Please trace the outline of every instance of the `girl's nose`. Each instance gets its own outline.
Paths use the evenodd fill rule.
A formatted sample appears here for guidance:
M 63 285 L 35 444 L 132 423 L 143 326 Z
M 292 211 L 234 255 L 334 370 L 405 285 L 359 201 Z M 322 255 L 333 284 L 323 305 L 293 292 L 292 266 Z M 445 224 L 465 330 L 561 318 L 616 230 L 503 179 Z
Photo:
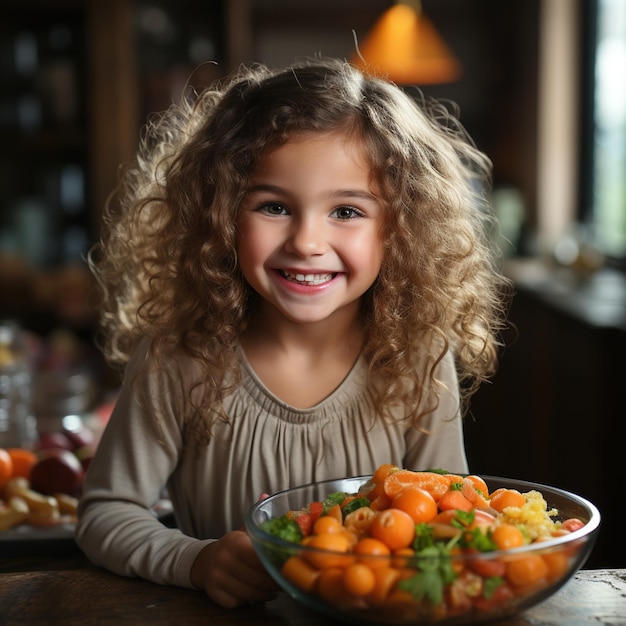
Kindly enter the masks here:
M 309 219 L 294 221 L 290 234 L 286 242 L 285 247 L 288 252 L 303 258 L 324 254 L 328 249 L 327 239 L 325 229 L 319 220 Z

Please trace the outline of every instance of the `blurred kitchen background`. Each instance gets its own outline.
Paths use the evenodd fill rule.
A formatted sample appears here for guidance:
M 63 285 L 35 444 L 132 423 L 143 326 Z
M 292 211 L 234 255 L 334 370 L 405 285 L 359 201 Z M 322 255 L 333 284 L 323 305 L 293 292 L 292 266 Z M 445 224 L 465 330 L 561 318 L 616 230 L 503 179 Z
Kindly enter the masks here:
M 436 41 L 457 71 L 416 74 L 404 88 L 456 103 L 465 127 L 494 163 L 493 201 L 501 226 L 502 264 L 517 286 L 498 375 L 477 394 L 466 422 L 468 455 L 473 472 L 529 479 L 569 489 L 596 502 L 604 517 L 602 533 L 589 566 L 625 566 L 626 553 L 618 525 L 626 434 L 626 2 L 619 0 L 426 0 L 408 3 L 436 33 Z M 113 398 L 120 378 L 103 364 L 94 341 L 95 315 L 90 294 L 93 287 L 84 257 L 97 238 L 102 208 L 115 185 L 119 164 L 133 158 L 140 130 L 150 114 L 168 107 L 189 85 L 199 89 L 243 63 L 257 61 L 279 66 L 315 54 L 353 59 L 356 39 L 363 51 L 378 19 L 396 3 L 379 0 L 0 0 L 0 318 L 13 318 L 26 330 L 34 356 L 32 365 L 39 384 L 38 411 L 63 412 L 69 398 L 80 412 Z

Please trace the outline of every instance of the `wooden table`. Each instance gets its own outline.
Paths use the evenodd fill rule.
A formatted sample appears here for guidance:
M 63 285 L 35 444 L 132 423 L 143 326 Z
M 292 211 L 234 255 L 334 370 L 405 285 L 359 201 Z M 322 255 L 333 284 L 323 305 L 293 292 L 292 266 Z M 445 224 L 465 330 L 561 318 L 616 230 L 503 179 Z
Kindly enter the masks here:
M 302 606 L 285 594 L 268 603 L 228 610 L 215 606 L 203 592 L 157 585 L 143 580 L 120 577 L 93 566 L 80 554 L 70 556 L 5 558 L 0 555 L 0 626 L 66 626 L 163 624 L 181 626 L 220 624 L 291 626 L 340 625 Z M 550 599 L 516 617 L 489 623 L 493 626 L 609 626 L 626 625 L 626 569 L 611 570 L 582 570 Z

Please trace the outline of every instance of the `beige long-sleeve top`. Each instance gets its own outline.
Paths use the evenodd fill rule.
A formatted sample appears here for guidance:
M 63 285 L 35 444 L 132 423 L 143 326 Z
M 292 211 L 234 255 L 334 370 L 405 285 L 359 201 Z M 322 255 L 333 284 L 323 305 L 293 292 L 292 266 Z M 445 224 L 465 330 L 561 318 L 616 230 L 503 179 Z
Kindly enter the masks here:
M 76 541 L 91 561 L 121 575 L 138 576 L 159 583 L 191 588 L 190 568 L 198 553 L 209 542 L 242 525 L 247 509 L 264 493 L 272 493 L 302 484 L 336 478 L 371 474 L 382 462 L 412 469 L 444 468 L 455 473 L 467 473 L 456 375 L 451 355 L 444 358 L 439 376 L 451 391 L 441 397 L 438 408 L 425 423 L 428 435 L 404 424 L 390 425 L 374 419 L 364 391 L 366 364 L 361 357 L 339 387 L 331 395 L 312 408 L 298 409 L 283 403 L 264 386 L 241 353 L 242 384 L 227 400 L 225 407 L 232 424 L 219 423 L 208 446 L 201 448 L 186 444 L 183 433 L 183 417 L 162 378 L 150 377 L 138 379 L 152 407 L 137 401 L 137 387 L 132 385 L 133 373 L 146 352 L 139 351 L 128 367 L 126 381 L 89 470 L 79 511 Z M 173 503 L 178 529 L 165 528 L 153 515 L 150 508 L 160 499 L 164 486 Z

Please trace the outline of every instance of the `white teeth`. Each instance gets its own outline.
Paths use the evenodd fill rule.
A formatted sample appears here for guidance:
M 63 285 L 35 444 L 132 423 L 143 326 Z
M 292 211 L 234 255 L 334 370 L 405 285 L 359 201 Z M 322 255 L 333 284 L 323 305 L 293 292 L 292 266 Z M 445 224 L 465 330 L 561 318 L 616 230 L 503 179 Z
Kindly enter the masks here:
M 313 285 L 322 284 L 329 281 L 333 278 L 333 274 L 292 274 L 287 271 L 283 272 L 286 277 L 292 280 Z

